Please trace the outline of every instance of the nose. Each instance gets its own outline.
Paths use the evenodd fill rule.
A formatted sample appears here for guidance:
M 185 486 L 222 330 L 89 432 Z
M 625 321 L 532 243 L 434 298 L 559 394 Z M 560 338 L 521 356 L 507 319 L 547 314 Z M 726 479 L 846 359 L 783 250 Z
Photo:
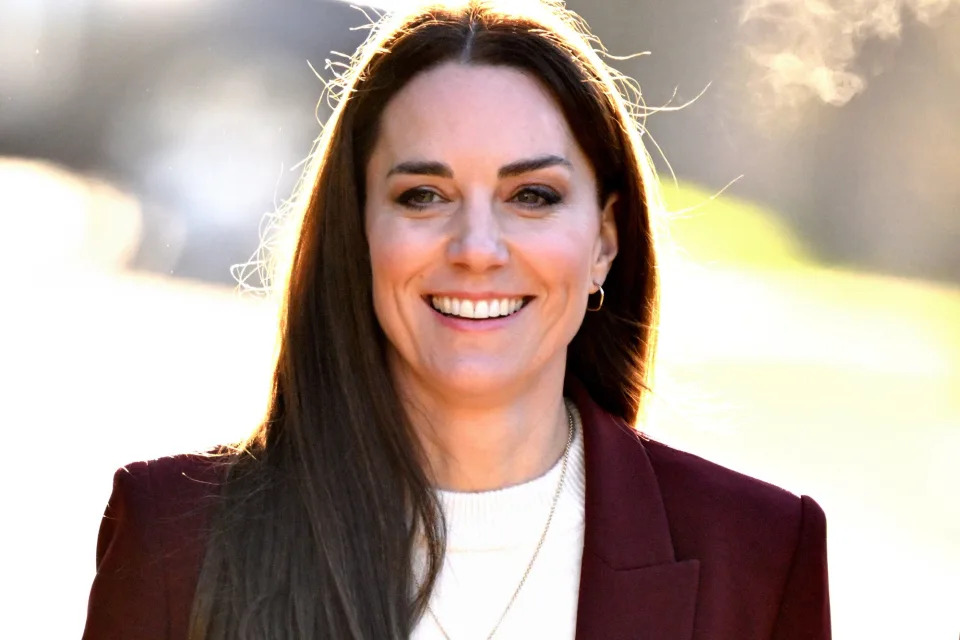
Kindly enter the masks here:
M 452 264 L 474 271 L 481 272 L 504 265 L 508 258 L 508 252 L 503 240 L 503 235 L 497 212 L 488 198 L 466 199 L 455 215 L 454 230 L 447 249 L 447 256 Z

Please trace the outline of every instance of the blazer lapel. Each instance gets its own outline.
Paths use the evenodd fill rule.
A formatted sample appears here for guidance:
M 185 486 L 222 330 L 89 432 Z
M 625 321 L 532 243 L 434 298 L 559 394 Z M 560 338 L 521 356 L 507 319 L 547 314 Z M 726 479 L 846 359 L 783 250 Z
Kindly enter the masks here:
M 656 476 L 637 432 L 597 407 L 579 382 L 568 380 L 567 392 L 577 405 L 582 417 L 586 477 L 584 549 L 581 572 L 576 631 L 576 640 L 617 639 L 688 640 L 692 638 L 699 579 L 699 560 L 676 562 L 665 510 Z

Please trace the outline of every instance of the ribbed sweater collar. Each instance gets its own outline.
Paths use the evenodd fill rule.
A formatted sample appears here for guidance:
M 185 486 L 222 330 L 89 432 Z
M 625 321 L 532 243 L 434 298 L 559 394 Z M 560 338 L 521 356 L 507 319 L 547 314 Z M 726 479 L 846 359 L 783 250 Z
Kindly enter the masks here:
M 449 552 L 470 551 L 487 551 L 535 544 L 543 530 L 561 473 L 562 457 L 541 476 L 521 484 L 491 491 L 469 492 L 437 491 L 447 522 L 447 548 Z M 582 531 L 584 507 L 585 481 L 582 426 L 576 406 L 569 402 L 574 415 L 575 433 L 569 456 L 567 473 L 550 530 L 549 538 L 559 532 Z

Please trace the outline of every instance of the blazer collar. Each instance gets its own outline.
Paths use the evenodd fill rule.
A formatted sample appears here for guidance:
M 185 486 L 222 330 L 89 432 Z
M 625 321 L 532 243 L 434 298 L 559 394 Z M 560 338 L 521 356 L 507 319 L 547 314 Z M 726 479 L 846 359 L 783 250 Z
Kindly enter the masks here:
M 597 406 L 579 381 L 567 379 L 567 393 L 578 407 L 582 418 L 585 462 L 585 527 L 576 630 L 576 640 L 603 638 L 607 640 L 650 638 L 658 640 L 688 640 L 692 637 L 699 579 L 699 560 L 676 561 L 667 516 L 657 478 L 640 436 L 635 430 Z

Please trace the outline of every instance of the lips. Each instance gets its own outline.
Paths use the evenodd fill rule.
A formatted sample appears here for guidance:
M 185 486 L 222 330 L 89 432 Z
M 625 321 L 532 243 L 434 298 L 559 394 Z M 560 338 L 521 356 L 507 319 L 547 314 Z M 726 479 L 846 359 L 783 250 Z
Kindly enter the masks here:
M 464 298 L 452 296 L 431 295 L 426 298 L 428 303 L 441 313 L 448 316 L 475 320 L 510 316 L 518 311 L 524 306 L 526 299 L 521 296 L 507 297 L 471 298 Z

